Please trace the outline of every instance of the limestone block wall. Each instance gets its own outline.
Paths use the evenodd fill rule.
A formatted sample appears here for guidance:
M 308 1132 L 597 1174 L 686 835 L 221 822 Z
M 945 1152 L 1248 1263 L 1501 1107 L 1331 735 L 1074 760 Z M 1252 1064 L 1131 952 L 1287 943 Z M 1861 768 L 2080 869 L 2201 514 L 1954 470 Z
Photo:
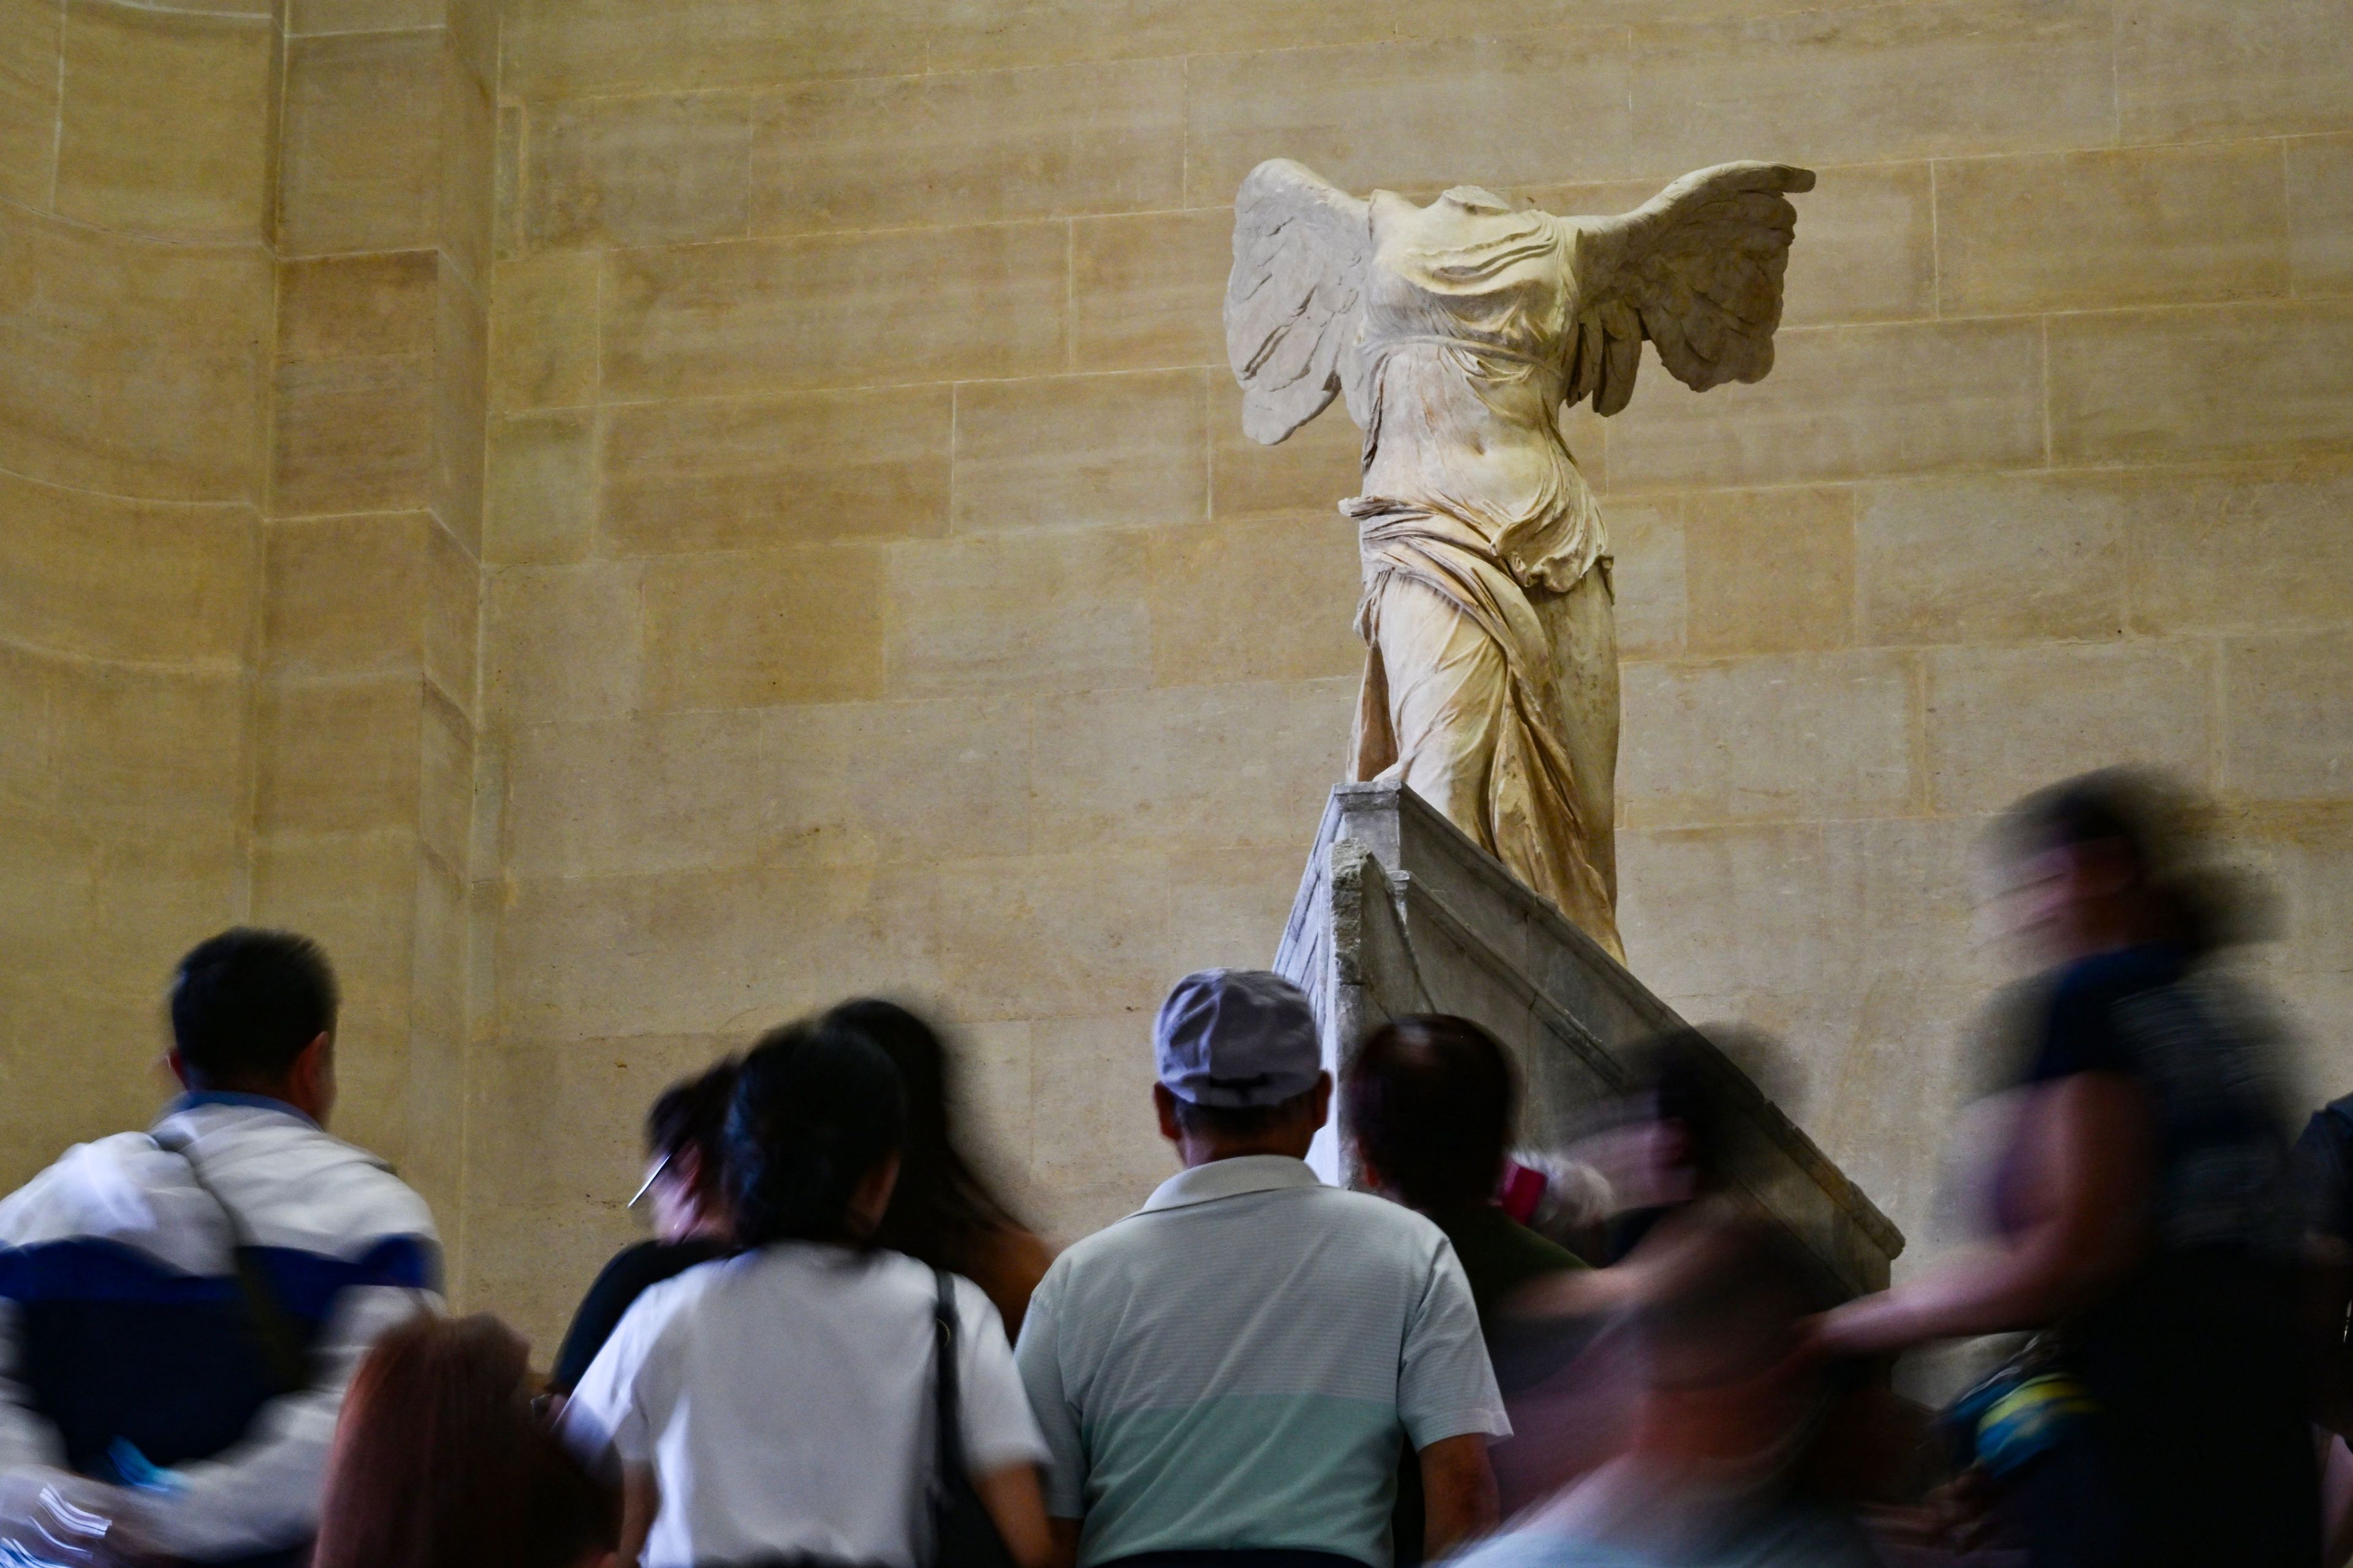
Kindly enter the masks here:
M 2353 6 L 2341 0 L 1909 0 L 1863 6 L 1753 0 L 515 0 L 503 21 L 486 525 L 484 904 L 494 910 L 469 1154 L 470 1265 L 481 1295 L 546 1330 L 626 1225 L 634 1117 L 663 1079 L 797 1010 L 865 986 L 905 986 L 954 1009 L 978 1054 L 977 1103 L 1034 1210 L 1066 1235 L 1123 1212 L 1164 1168 L 1143 1107 L 1148 1010 L 1182 969 L 1267 958 L 1344 742 L 1354 690 L 1354 433 L 1335 413 L 1272 451 L 1241 439 L 1218 324 L 1235 183 L 1263 156 L 1292 155 L 1354 190 L 1480 182 L 1567 211 L 1623 209 L 1693 166 L 1749 155 L 1819 165 L 1801 213 L 1779 367 L 1765 384 L 1694 397 L 1652 367 L 1626 416 L 1570 423 L 1615 534 L 1625 642 L 1624 919 L 1634 968 L 1688 1016 L 1742 1016 L 1788 1041 L 1794 1114 L 1909 1229 L 1965 1075 L 1956 1034 L 1998 968 L 1970 918 L 1968 848 L 1989 811 L 2057 773 L 2127 756 L 2170 763 L 2213 789 L 2287 888 L 2295 935 L 2271 961 L 2286 992 L 2334 1041 L 2346 1020 L 2353 720 L 2341 668 L 2353 640 Z

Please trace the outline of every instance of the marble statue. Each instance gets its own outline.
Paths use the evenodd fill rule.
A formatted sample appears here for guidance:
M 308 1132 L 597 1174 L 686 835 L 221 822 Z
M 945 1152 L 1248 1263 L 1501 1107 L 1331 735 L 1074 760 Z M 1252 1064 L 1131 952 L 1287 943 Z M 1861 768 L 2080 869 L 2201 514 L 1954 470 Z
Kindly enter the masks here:
M 1620 713 L 1614 613 L 1603 521 L 1558 429 L 1562 407 L 1587 398 L 1605 416 L 1627 405 L 1646 339 L 1672 375 L 1695 389 L 1760 379 L 1769 370 L 1796 213 L 1784 195 L 1813 186 L 1810 171 L 1749 162 L 1687 174 L 1637 210 L 1616 217 L 1557 218 L 1472 186 L 1451 189 L 1424 207 L 1384 190 L 1359 200 L 1287 159 L 1257 167 L 1240 185 L 1225 322 L 1231 366 L 1243 389 L 1244 432 L 1263 444 L 1280 443 L 1341 394 L 1363 437 L 1360 495 L 1341 504 L 1359 522 L 1365 587 L 1356 622 L 1368 651 L 1352 743 L 1354 781 L 1398 780 L 1437 807 L 1613 955 L 1623 958 L 1615 920 L 1614 783 Z

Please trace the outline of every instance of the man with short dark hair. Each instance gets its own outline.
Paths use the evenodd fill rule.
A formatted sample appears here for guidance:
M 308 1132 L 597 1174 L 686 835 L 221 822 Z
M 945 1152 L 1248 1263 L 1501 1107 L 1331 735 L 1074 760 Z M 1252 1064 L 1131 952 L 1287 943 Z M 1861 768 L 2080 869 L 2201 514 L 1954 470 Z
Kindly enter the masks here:
M 0 1549 L 54 1541 L 195 1563 L 294 1563 L 315 1529 L 326 1456 L 346 1383 L 378 1334 L 437 1301 L 439 1256 L 427 1205 L 377 1159 L 323 1132 L 334 1099 L 336 986 L 316 944 L 287 933 L 237 928 L 198 944 L 174 970 L 169 1067 L 185 1089 L 150 1132 L 120 1134 L 74 1148 L 0 1205 Z
M 1495 1501 L 1485 1442 L 1508 1432 L 1468 1288 L 1445 1238 L 1426 1218 L 1375 1197 L 1322 1185 L 1303 1160 L 1328 1112 L 1332 1086 L 1305 996 L 1279 975 L 1219 969 L 1187 977 L 1169 996 L 1155 1025 L 1157 1116 L 1187 1168 L 1155 1191 L 1139 1213 L 1075 1245 L 1054 1264 L 1033 1297 L 1016 1354 L 1050 1450 L 1048 1500 L 1064 1563 L 1165 1568 L 1387 1568 L 1400 1447 L 1416 1451 L 1429 1501 L 1426 1545 L 1435 1556 L 1492 1525 Z

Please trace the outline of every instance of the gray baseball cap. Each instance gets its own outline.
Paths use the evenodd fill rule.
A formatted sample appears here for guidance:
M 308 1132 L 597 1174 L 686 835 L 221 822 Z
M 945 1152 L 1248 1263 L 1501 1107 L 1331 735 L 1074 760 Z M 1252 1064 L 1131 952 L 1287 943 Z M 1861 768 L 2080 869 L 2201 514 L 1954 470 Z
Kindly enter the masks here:
M 1315 1020 L 1304 993 L 1282 977 L 1267 971 L 1215 969 L 1191 973 L 1176 985 L 1158 1014 L 1154 1031 L 1158 1080 L 1178 1097 L 1197 1105 L 1225 1108 L 1271 1107 L 1312 1089 L 1322 1069 L 1322 1048 Z

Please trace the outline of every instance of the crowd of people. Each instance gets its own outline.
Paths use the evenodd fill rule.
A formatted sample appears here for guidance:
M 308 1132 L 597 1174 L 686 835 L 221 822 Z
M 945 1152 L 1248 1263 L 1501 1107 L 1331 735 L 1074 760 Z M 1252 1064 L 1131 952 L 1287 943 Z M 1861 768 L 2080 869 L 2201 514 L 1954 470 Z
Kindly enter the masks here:
M 1445 1559 L 1476 1568 L 2016 1563 L 2063 1568 L 2306 1568 L 2353 1555 L 2347 1309 L 2353 1297 L 2353 1097 L 2322 1110 L 2291 1148 L 2277 1026 L 2225 950 L 2235 934 L 2190 803 L 2157 778 L 2108 772 L 2023 801 L 1996 833 L 2008 924 L 2042 962 L 1989 1011 L 2005 1054 L 1997 1153 L 1977 1181 L 1982 1238 L 1888 1291 L 1856 1299 L 1743 1185 L 1738 1073 L 1704 1037 L 1666 1036 L 1624 1058 L 1625 1088 L 1574 1149 L 1514 1150 L 1520 1081 L 1507 1050 L 1465 1018 L 1399 1017 L 1353 1045 L 1335 1083 L 1307 998 L 1271 973 L 1212 969 L 1179 980 L 1153 1023 L 1154 1110 L 1181 1167 L 1128 1217 L 1054 1253 L 959 1142 L 952 1053 L 921 1016 L 867 998 L 782 1026 L 660 1095 L 646 1119 L 648 1239 L 596 1278 L 544 1375 L 502 1322 L 445 1314 L 432 1215 L 384 1163 L 331 1136 L 337 994 L 325 955 L 302 937 L 239 928 L 199 944 L 171 978 L 169 1067 L 185 1089 L 153 1128 L 75 1147 L 0 1205 L 0 1565 L 186 1563 L 371 1568 L 1388 1568 Z M 2009 1352 L 1978 1384 L 1933 1412 L 1894 1393 L 1889 1365 L 1913 1346 L 1989 1335 Z M 1325 1184 L 1305 1161 L 1337 1095 L 1350 1187 Z

